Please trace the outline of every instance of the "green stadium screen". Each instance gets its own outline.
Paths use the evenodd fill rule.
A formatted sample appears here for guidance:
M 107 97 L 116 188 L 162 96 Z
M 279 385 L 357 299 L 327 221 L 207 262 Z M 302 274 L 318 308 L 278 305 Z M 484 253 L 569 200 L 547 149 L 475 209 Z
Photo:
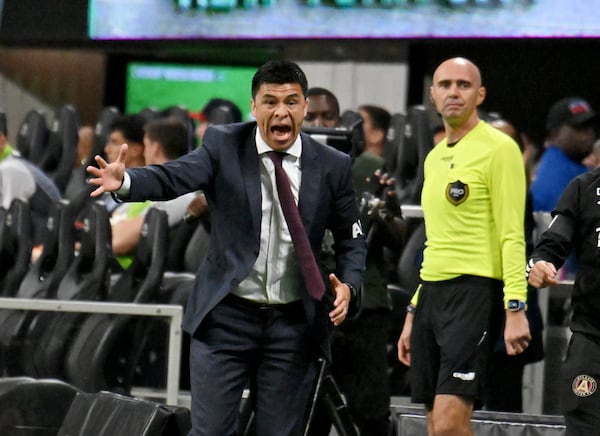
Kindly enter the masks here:
M 251 93 L 251 81 L 257 67 L 246 67 L 211 65 L 192 65 L 168 63 L 144 62 L 130 62 L 127 67 L 125 109 L 127 113 L 135 113 L 147 108 L 155 108 L 161 110 L 174 105 L 180 105 L 192 112 L 199 112 L 211 98 L 222 98 L 231 100 L 239 106 L 245 120 L 251 119 L 250 105 Z

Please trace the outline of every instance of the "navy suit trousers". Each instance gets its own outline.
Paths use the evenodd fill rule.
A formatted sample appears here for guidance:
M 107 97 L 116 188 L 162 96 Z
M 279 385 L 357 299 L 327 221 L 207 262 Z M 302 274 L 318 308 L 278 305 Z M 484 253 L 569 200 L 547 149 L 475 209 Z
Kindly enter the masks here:
M 308 402 L 314 387 L 317 373 L 315 341 L 310 332 L 301 302 L 272 306 L 261 306 L 230 294 L 209 313 L 193 336 L 191 343 L 190 361 L 192 404 L 192 427 L 191 436 L 224 436 L 237 434 L 239 423 L 239 412 L 243 389 L 249 385 L 255 404 L 255 433 L 262 436 L 294 436 L 302 434 Z

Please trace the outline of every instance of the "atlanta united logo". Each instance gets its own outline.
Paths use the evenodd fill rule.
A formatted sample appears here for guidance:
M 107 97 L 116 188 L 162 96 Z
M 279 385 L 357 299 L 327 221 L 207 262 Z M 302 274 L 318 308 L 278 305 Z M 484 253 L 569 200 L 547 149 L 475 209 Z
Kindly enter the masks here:
M 469 194 L 469 190 L 468 185 L 458 180 L 448 184 L 446 190 L 446 197 L 450 203 L 456 206 L 462 203 L 467 199 Z
M 597 386 L 597 381 L 593 377 L 586 375 L 578 375 L 573 381 L 572 385 L 572 389 L 574 394 L 580 397 L 586 397 L 590 396 L 596 392 Z

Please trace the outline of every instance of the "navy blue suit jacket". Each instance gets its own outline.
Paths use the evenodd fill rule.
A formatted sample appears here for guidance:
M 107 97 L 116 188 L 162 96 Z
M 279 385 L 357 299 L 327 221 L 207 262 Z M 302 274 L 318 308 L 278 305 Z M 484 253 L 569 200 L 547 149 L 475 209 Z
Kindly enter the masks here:
M 183 323 L 184 330 L 193 335 L 209 311 L 234 288 L 249 275 L 259 252 L 261 215 L 261 190 L 259 162 L 255 140 L 256 123 L 252 122 L 210 127 L 205 133 L 202 146 L 187 155 L 159 166 L 127 169 L 132 181 L 128 201 L 170 199 L 191 191 L 202 190 L 206 196 L 211 213 L 211 229 L 208 253 L 197 273 L 194 287 L 187 305 Z M 358 223 L 358 211 L 351 175 L 351 160 L 348 156 L 301 133 L 303 145 L 301 159 L 301 184 L 298 207 L 315 256 L 319 259 L 322 241 L 326 228 L 330 229 L 334 235 L 337 263 L 336 274 L 341 281 L 350 283 L 359 289 L 365 264 L 366 245 Z M 329 338 L 330 322 L 327 314 L 331 307 L 312 299 L 304 289 L 302 293 L 306 315 L 316 341 L 325 355 L 329 356 Z

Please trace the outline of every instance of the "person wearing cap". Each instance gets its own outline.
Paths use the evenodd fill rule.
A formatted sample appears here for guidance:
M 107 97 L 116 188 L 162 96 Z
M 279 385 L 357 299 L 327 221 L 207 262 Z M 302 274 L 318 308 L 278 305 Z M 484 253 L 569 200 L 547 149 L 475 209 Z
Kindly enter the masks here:
M 62 198 L 62 194 L 51 178 L 38 167 L 22 157 L 9 143 L 7 135 L 7 126 L 5 114 L 0 114 L 0 207 L 8 209 L 13 199 L 20 199 L 29 202 L 33 223 L 33 238 L 34 246 L 39 246 L 42 242 L 46 222 L 53 206 Z
M 553 211 L 551 224 L 541 235 L 527 264 L 528 281 L 533 286 L 540 288 L 559 284 L 559 270 L 564 264 L 571 252 L 575 253 L 577 268 L 570 298 L 572 314 L 569 321 L 569 326 L 572 333 L 558 379 L 558 396 L 561 400 L 561 408 L 566 422 L 566 435 L 571 436 L 597 435 L 600 427 L 600 392 L 597 387 L 600 380 L 600 276 L 600 232 L 598 224 L 600 220 L 600 168 L 595 168 L 576 177 L 568 184 Z
M 190 113 L 190 117 L 198 122 L 195 133 L 199 146 L 200 145 L 205 132 L 209 126 L 214 125 L 234 123 L 238 123 L 242 121 L 242 113 L 238 106 L 230 100 L 221 98 L 213 98 L 208 101 L 200 112 L 194 113 Z
M 531 185 L 531 191 L 534 211 L 551 212 L 556 205 L 560 196 L 567 185 L 572 179 L 588 170 L 582 160 L 591 153 L 596 136 L 594 125 L 597 120 L 596 114 L 586 100 L 578 97 L 566 97 L 553 104 L 547 116 L 546 127 L 547 132 L 545 150 L 538 165 L 534 179 Z

